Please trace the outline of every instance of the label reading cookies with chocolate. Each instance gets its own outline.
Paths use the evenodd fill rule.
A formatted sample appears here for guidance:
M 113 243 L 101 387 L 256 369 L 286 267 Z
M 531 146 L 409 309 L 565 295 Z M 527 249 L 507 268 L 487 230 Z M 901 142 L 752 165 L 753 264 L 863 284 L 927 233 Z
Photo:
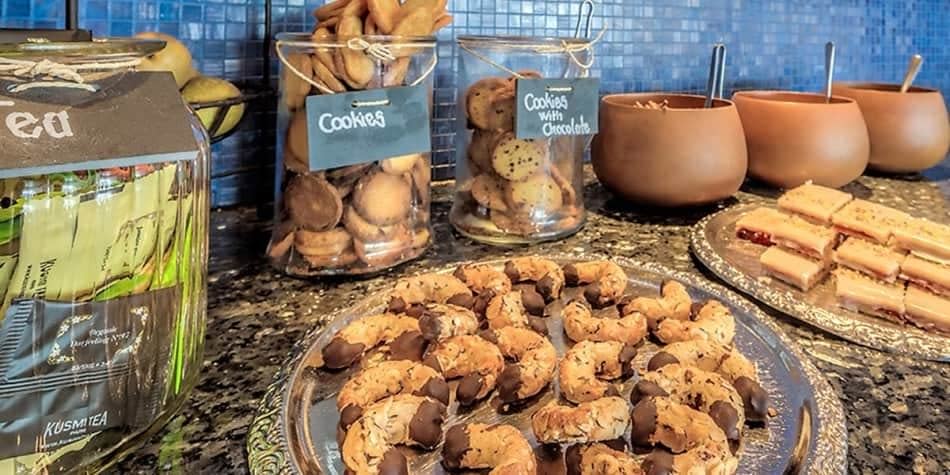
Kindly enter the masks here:
M 577 78 L 573 79 L 517 79 L 516 87 L 515 135 L 519 139 L 548 138 L 558 136 L 573 136 L 594 134 L 598 132 L 599 80 L 595 78 Z
M 431 151 L 429 91 L 425 85 L 367 90 L 347 93 L 309 96 L 306 100 L 308 143 L 311 171 L 315 171 L 379 160 L 395 156 Z

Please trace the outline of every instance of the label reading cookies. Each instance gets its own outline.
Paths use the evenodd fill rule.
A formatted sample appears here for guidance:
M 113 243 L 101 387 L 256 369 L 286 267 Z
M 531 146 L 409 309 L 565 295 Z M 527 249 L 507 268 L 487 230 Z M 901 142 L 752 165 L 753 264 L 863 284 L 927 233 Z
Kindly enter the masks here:
M 429 94 L 427 86 L 418 86 L 376 89 L 346 93 L 309 96 L 306 101 L 308 144 L 311 171 L 315 171 L 384 159 L 395 156 L 417 153 L 426 153 L 431 150 Z
M 573 136 L 594 134 L 598 132 L 599 80 L 595 78 L 576 78 L 574 79 L 518 79 L 516 85 L 515 133 L 517 138 L 522 139 L 548 138 L 558 136 Z

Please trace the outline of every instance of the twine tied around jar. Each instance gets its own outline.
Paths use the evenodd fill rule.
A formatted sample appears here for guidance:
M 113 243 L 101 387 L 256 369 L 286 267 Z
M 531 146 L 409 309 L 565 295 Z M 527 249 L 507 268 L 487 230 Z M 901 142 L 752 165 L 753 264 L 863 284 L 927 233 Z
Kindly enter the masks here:
M 345 48 L 356 51 L 361 51 L 377 60 L 387 62 L 395 61 L 397 57 L 391 49 L 410 48 L 414 49 L 423 48 L 436 48 L 436 42 L 390 43 L 371 42 L 361 37 L 354 37 L 349 39 L 345 43 L 335 42 L 329 43 L 317 41 L 296 41 L 278 40 L 275 44 L 276 53 L 281 63 L 295 75 L 325 94 L 332 94 L 336 92 L 323 84 L 316 81 L 304 74 L 288 61 L 282 50 L 283 46 L 305 48 L 329 48 L 336 49 Z M 437 62 L 437 56 L 433 54 L 433 59 L 422 74 L 414 81 L 409 86 L 415 86 L 422 83 L 435 69 Z
M 602 40 L 607 30 L 605 25 L 591 41 L 570 41 L 566 39 L 561 39 L 558 45 L 513 41 L 508 42 L 502 41 L 493 42 L 493 44 L 502 45 L 506 48 L 525 50 L 541 54 L 556 54 L 565 53 L 575 65 L 581 69 L 581 76 L 586 78 L 594 64 L 594 45 Z M 524 75 L 470 48 L 466 43 L 470 42 L 475 43 L 480 40 L 474 40 L 458 39 L 459 48 L 486 63 L 519 79 L 525 79 Z M 588 52 L 588 61 L 582 62 L 575 54 L 582 51 Z
M 96 71 L 132 68 L 140 64 L 141 58 L 134 58 L 118 61 L 65 64 L 45 59 L 38 61 L 16 59 L 0 57 L 0 75 L 8 75 L 18 78 L 33 79 L 39 77 L 48 78 L 43 80 L 22 83 L 10 88 L 9 92 L 17 93 L 36 88 L 65 88 L 80 89 L 95 92 L 98 88 L 86 83 L 80 71 Z

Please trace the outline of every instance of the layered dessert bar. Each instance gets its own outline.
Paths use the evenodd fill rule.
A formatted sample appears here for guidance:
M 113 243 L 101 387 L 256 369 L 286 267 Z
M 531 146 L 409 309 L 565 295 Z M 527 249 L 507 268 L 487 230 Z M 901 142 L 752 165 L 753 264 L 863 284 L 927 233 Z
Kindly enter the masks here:
M 772 232 L 771 240 L 778 245 L 819 260 L 827 262 L 831 260 L 831 255 L 838 238 L 838 232 L 831 228 L 814 224 L 796 216 L 787 216 L 785 220 L 775 225 Z
M 950 265 L 942 265 L 916 256 L 911 254 L 904 261 L 901 266 L 900 277 L 935 294 L 950 298 Z
M 884 318 L 896 322 L 903 322 L 903 316 L 905 312 L 904 301 L 904 286 L 903 282 L 895 283 L 888 283 L 877 280 L 855 271 L 840 267 L 834 271 L 836 284 L 835 293 L 840 306 L 846 309 Z
M 922 219 L 911 219 L 903 226 L 894 230 L 895 245 L 900 248 L 906 250 L 919 257 L 945 265 L 950 265 L 950 226 L 945 225 Z
M 905 259 L 905 255 L 888 247 L 853 237 L 848 237 L 837 249 L 834 253 L 834 262 L 841 266 L 864 273 L 877 279 L 890 283 L 896 282 L 901 270 L 901 265 Z
M 868 240 L 880 244 L 888 244 L 896 229 L 903 227 L 912 218 L 907 214 L 879 204 L 858 199 L 850 202 L 832 216 L 832 222 L 836 230 L 843 234 Z
M 841 209 L 853 199 L 853 195 L 835 189 L 813 184 L 809 182 L 787 192 L 778 199 L 778 208 L 782 211 L 801 216 L 810 221 L 821 224 L 830 224 L 832 215 Z
M 905 316 L 908 321 L 924 329 L 950 333 L 950 299 L 936 295 L 921 287 L 911 284 L 906 291 L 904 304 L 906 309 Z
M 736 234 L 739 239 L 747 240 L 759 244 L 767 246 L 775 244 L 772 238 L 772 234 L 775 228 L 788 219 L 788 216 L 772 208 L 762 207 L 753 210 L 745 214 L 736 223 Z
M 816 260 L 792 251 L 777 247 L 770 247 L 760 257 L 759 261 L 766 273 L 770 276 L 804 291 L 808 291 L 818 283 L 827 275 L 828 267 L 823 261 Z

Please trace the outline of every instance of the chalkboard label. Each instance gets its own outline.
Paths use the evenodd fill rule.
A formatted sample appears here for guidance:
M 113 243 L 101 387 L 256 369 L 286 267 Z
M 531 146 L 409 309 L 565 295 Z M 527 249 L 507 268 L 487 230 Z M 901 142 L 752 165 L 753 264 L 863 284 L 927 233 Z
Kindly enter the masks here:
M 384 159 L 396 156 L 417 153 L 428 153 L 431 149 L 429 92 L 426 86 L 375 89 L 346 93 L 309 96 L 306 100 L 310 170 L 315 171 Z
M 189 115 L 172 75 L 167 72 L 126 72 L 87 82 L 76 88 L 45 87 L 48 81 L 23 82 L 9 77 L 0 78 L 0 178 L 57 173 L 100 168 L 120 167 L 195 159 L 198 147 L 189 120 Z
M 575 136 L 596 134 L 598 129 L 599 80 L 595 78 L 578 78 L 574 79 L 518 79 L 516 85 L 517 98 L 515 124 L 516 137 L 522 139 L 548 138 L 558 136 Z

